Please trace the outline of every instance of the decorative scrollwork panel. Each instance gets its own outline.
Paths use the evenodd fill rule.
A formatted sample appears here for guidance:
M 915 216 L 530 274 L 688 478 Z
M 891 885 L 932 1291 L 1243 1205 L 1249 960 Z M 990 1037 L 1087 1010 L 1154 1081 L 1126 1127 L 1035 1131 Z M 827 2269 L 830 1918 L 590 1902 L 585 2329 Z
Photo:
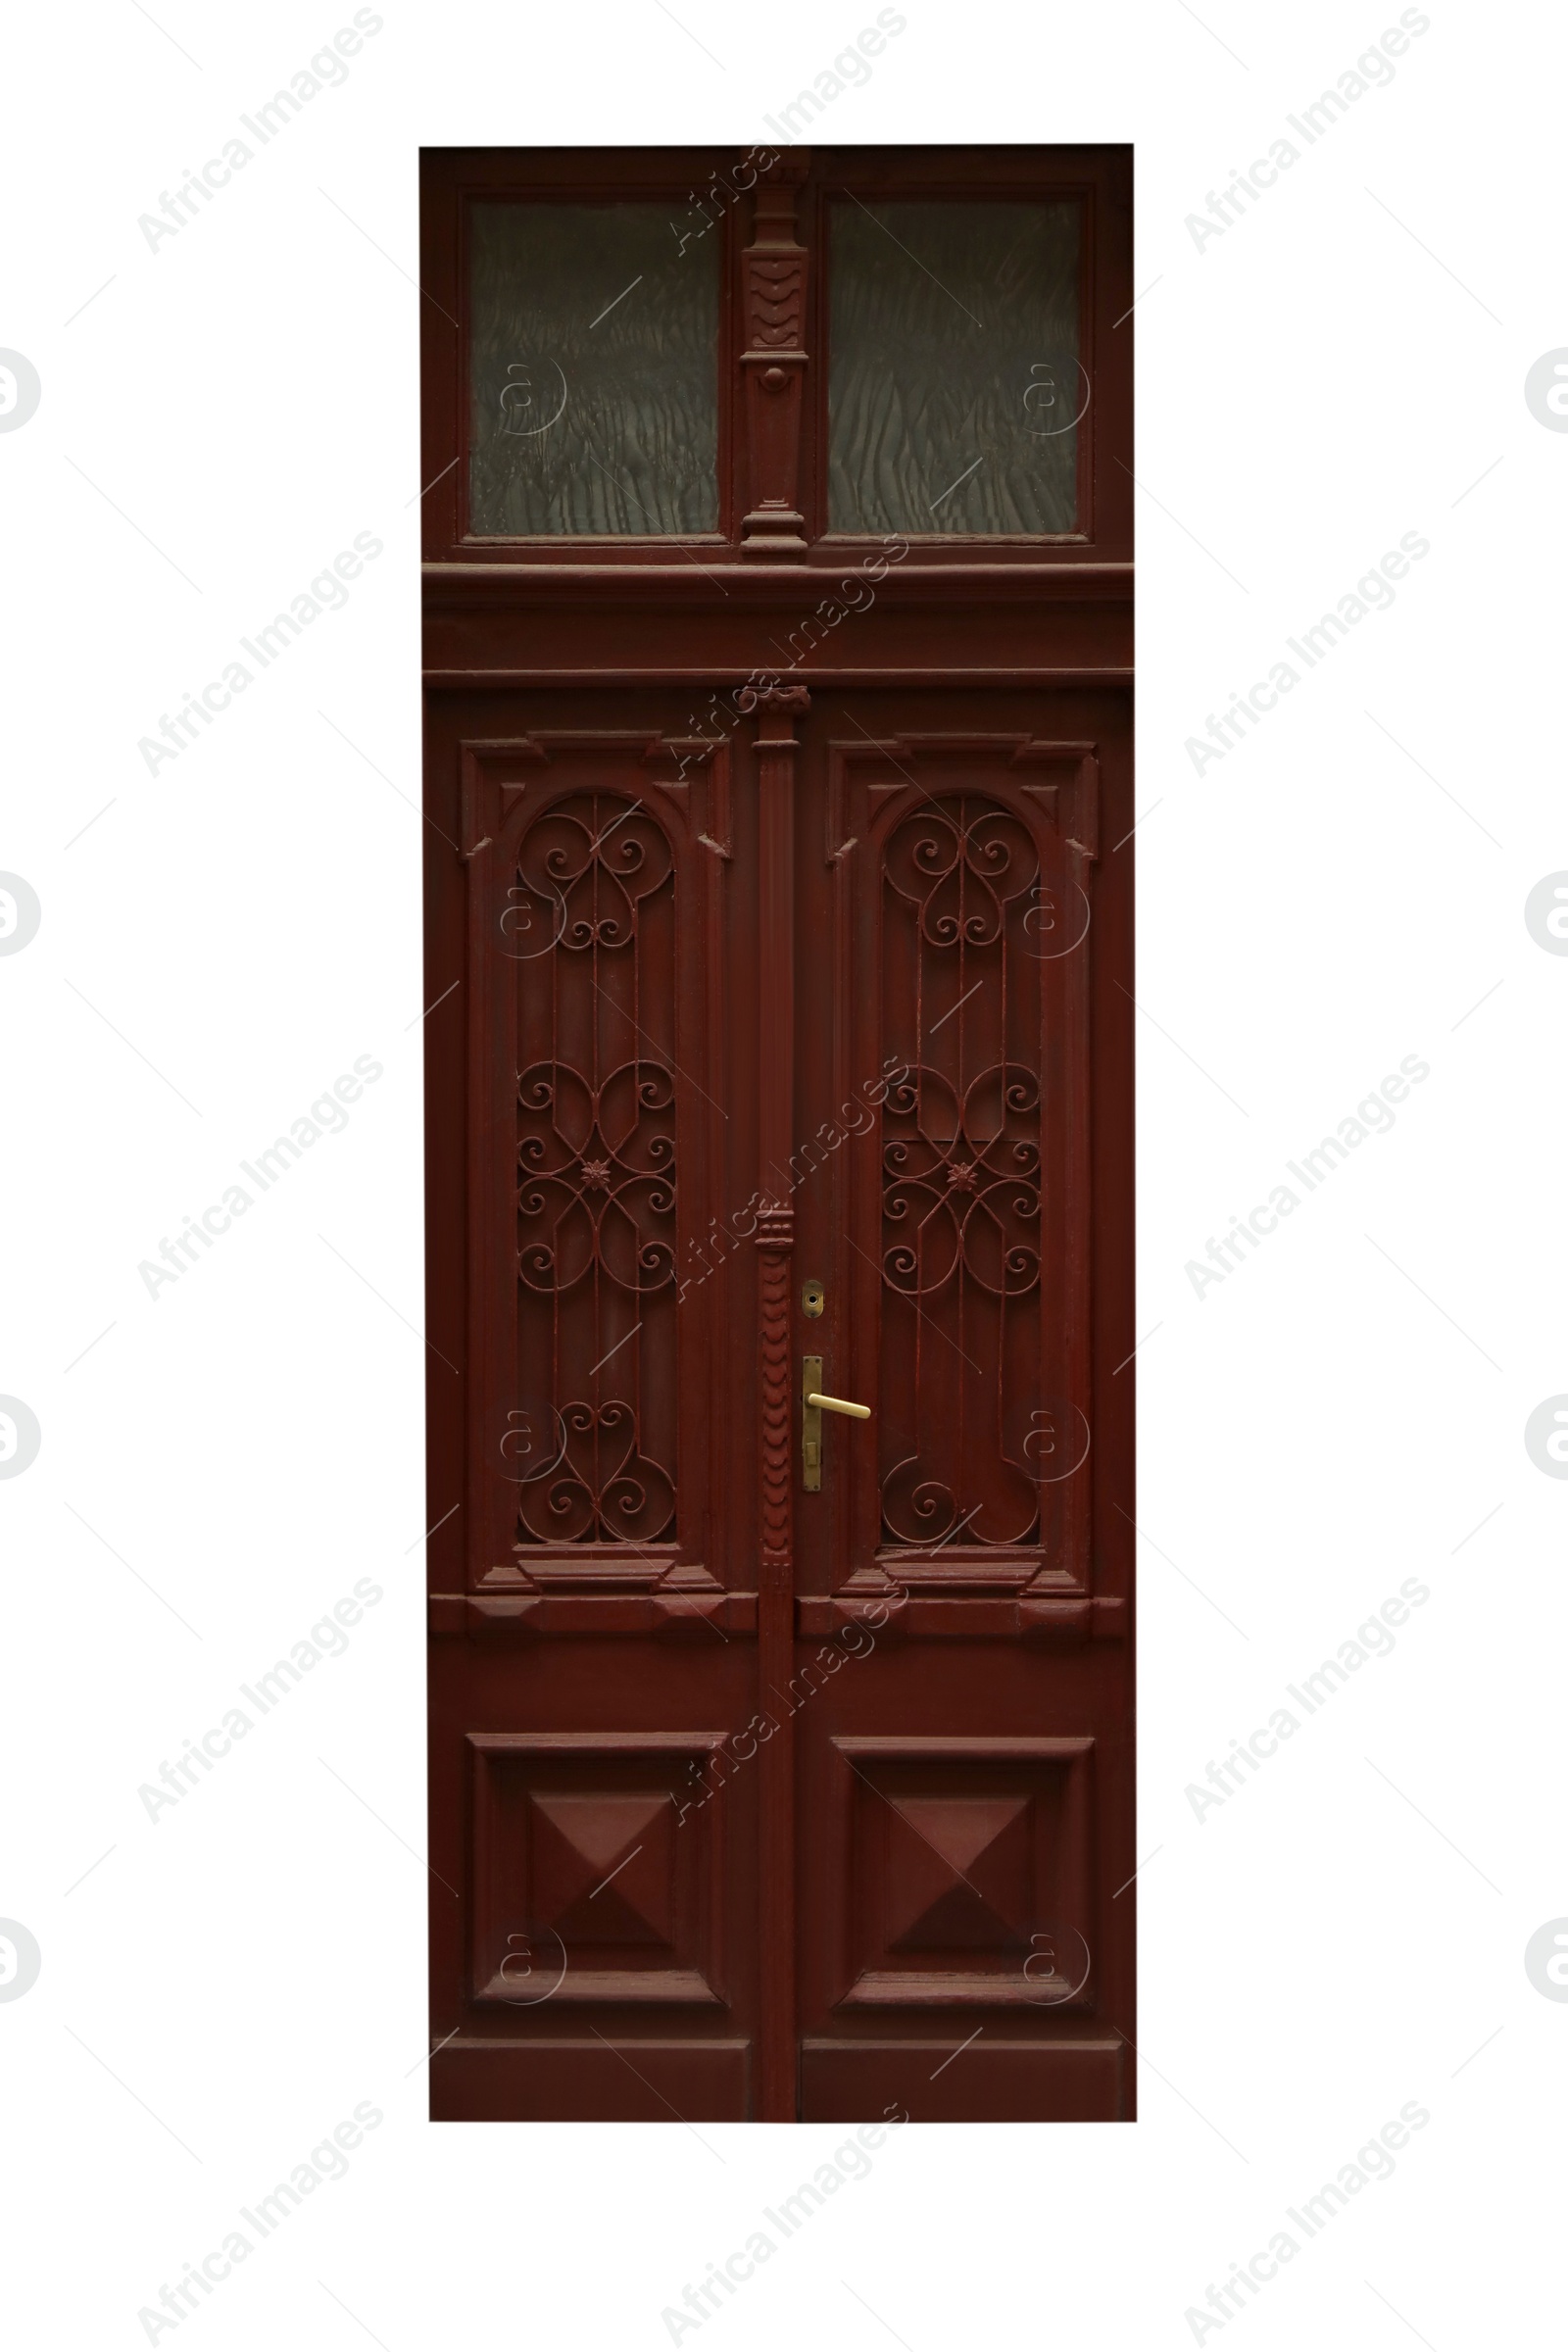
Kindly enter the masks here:
M 883 852 L 883 1048 L 907 1065 L 882 1106 L 881 1538 L 893 1545 L 1021 1546 L 1040 1541 L 1039 1489 L 1028 1446 L 1042 1397 L 1042 968 L 1038 933 L 1049 894 L 1035 838 L 1023 816 L 972 791 L 934 796 L 895 825 Z
M 669 842 L 658 822 L 628 795 L 590 789 L 550 806 L 522 834 L 503 922 L 517 967 L 516 1187 L 517 1391 L 549 1408 L 549 1467 L 519 1485 L 515 1541 L 519 1546 L 664 1543 L 675 1539 L 676 1252 L 675 872 Z

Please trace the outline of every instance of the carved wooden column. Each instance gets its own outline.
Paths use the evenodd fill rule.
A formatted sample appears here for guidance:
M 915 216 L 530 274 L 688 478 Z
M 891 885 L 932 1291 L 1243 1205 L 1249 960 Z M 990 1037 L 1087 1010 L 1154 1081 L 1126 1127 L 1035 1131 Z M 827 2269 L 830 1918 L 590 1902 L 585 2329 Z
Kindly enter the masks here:
M 804 150 L 782 155 L 756 192 L 755 242 L 742 254 L 742 296 L 747 347 L 741 356 L 752 464 L 748 511 L 742 522 L 742 556 L 753 558 L 804 558 L 807 552 L 806 525 L 800 507 L 800 442 L 808 356 L 804 348 L 808 256 L 795 237 L 798 196 L 808 159 Z
M 793 1229 L 789 1169 L 794 1112 L 794 922 L 793 855 L 795 755 L 790 715 L 810 709 L 808 691 L 800 687 L 747 688 L 739 699 L 742 709 L 760 712 L 756 752 L 759 777 L 760 1187 L 764 1201 L 758 1218 L 761 1389 L 760 1464 L 761 1506 L 759 1612 L 760 1711 L 777 1727 L 760 1751 L 761 2047 L 758 2113 L 760 2120 L 793 2121 L 797 2114 L 795 1955 L 794 1747 L 789 1690 L 794 1670 L 795 1627 L 793 1526 L 795 1413 L 792 1299 Z

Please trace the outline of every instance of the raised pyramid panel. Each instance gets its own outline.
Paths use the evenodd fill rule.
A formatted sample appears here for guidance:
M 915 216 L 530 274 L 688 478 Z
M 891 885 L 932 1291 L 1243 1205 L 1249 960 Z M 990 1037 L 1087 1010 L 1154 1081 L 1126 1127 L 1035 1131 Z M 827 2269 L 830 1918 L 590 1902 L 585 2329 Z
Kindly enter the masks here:
M 718 1740 L 660 1735 L 594 1736 L 471 1734 L 475 1903 L 473 1997 L 524 2008 L 547 1996 L 560 2009 L 587 2001 L 718 2002 L 722 1792 L 695 1807 L 690 1797 Z
M 835 1740 L 841 1765 L 834 1837 L 840 1854 L 844 1974 L 840 2003 L 1014 2003 L 1038 2006 L 1060 1990 L 1039 1956 L 1090 1936 L 1089 1820 L 1092 1740 L 1071 1738 L 948 1739 L 922 1743 L 880 1737 Z M 1091 2004 L 1087 1990 L 1072 2005 Z

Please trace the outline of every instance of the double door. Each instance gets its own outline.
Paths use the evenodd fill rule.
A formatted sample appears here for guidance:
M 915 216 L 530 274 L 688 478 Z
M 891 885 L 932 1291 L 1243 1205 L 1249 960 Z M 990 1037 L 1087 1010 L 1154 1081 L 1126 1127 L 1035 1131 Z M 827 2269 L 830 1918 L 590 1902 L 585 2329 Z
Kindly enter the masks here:
M 741 472 L 710 548 L 688 517 L 684 566 L 621 534 L 475 532 L 496 493 L 495 454 L 465 440 L 437 336 L 428 408 L 468 460 L 465 508 L 432 526 L 427 781 L 430 1412 L 432 2113 L 453 2119 L 1108 2120 L 1132 2114 L 1130 754 L 1124 568 L 1035 531 L 981 562 L 973 546 L 891 529 L 837 545 L 812 446 L 803 309 L 748 434 L 749 350 L 723 443 Z M 793 159 L 767 194 L 727 229 L 737 310 L 827 248 L 826 204 L 855 162 Z M 475 375 L 479 289 L 496 234 L 468 220 L 522 166 L 490 157 L 430 159 L 432 233 Z M 1107 245 L 1117 172 L 1104 163 L 1083 267 Z M 772 412 L 781 389 L 801 408 L 786 497 Z M 519 497 L 544 498 L 551 475 L 527 451 Z M 537 347 L 509 381 L 547 382 Z

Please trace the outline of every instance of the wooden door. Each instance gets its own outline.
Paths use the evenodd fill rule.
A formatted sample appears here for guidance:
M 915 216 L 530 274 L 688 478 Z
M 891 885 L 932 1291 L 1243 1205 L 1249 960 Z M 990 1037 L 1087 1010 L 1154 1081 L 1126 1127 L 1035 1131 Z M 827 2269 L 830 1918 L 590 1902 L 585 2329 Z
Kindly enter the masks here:
M 424 185 L 431 1670 L 432 2114 L 448 2118 L 1108 2120 L 1133 2114 L 1131 927 L 1129 166 L 1120 149 L 428 155 Z

